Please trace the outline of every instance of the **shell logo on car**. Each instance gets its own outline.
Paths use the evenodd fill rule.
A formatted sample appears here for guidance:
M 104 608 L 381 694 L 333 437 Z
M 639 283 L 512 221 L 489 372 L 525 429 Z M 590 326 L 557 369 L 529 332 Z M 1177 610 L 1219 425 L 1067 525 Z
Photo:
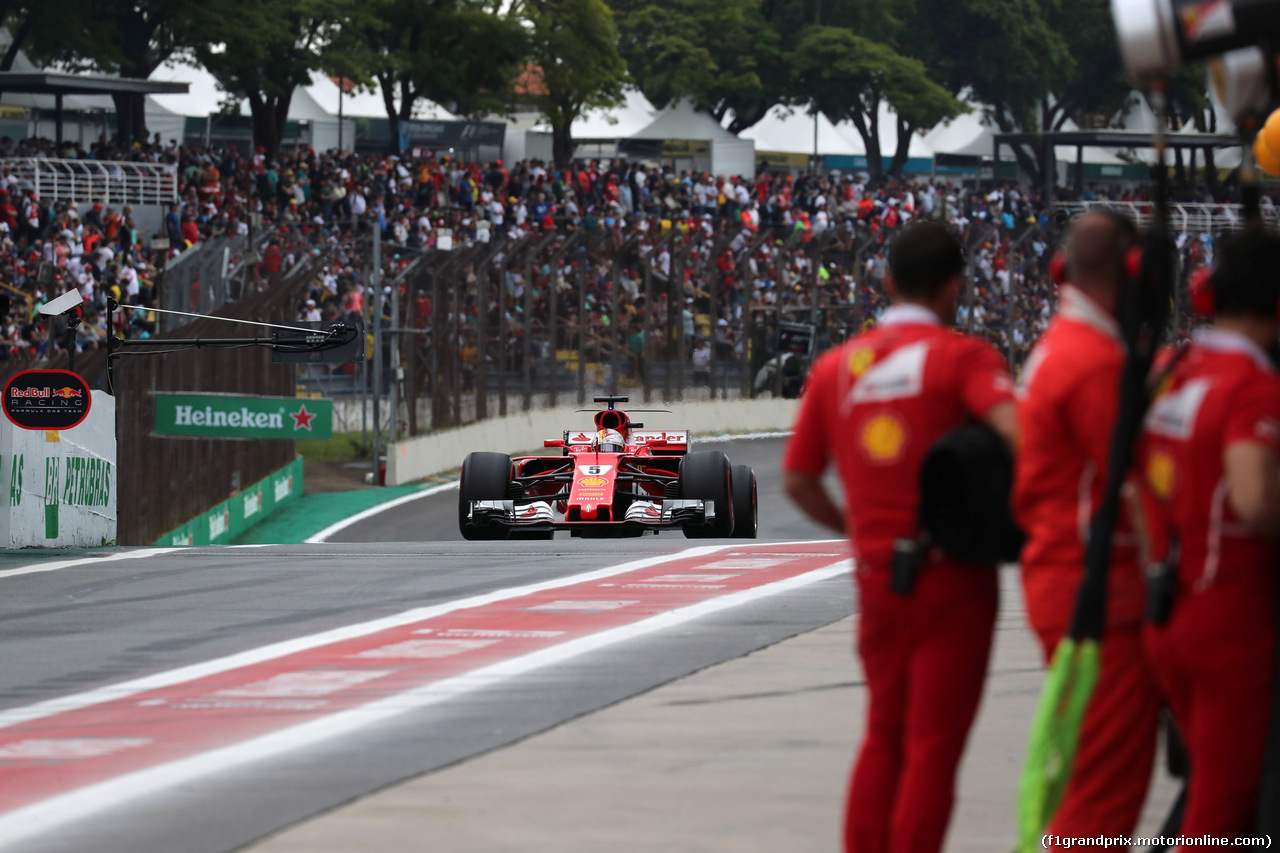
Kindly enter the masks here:
M 607 485 L 607 480 L 602 477 L 586 477 L 578 481 L 579 485 L 587 487 L 597 487 Z

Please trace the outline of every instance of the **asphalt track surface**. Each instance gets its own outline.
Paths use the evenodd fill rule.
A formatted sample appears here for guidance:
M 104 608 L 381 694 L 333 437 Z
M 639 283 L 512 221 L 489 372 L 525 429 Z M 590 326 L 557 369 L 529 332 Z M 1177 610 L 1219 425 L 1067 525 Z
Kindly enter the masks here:
M 780 438 L 712 444 L 758 472 L 762 538 L 752 546 L 712 541 L 687 542 L 678 533 L 623 540 L 578 540 L 561 533 L 553 542 L 465 543 L 456 532 L 456 490 L 402 504 L 345 529 L 324 544 L 179 550 L 115 559 L 90 555 L 56 570 L 23 571 L 23 567 L 52 568 L 50 560 L 8 554 L 0 571 L 0 850 L 162 853 L 236 850 L 276 831 L 400 781 L 473 758 L 688 675 L 841 619 L 853 609 L 842 544 L 799 545 L 830 537 L 802 518 L 781 495 L 778 472 Z M 388 663 L 362 675 L 324 657 L 336 632 L 353 644 L 405 631 L 466 650 L 485 645 L 464 628 L 434 628 L 479 600 L 500 620 L 515 649 L 485 670 L 458 669 L 424 685 L 408 680 L 430 661 Z M 625 597 L 653 596 L 649 619 L 628 623 L 601 612 L 578 634 L 529 628 L 582 617 L 562 601 L 520 609 L 519 604 L 570 595 L 582 586 L 622 587 L 625 580 L 642 580 Z M 315 712 L 306 689 L 285 700 L 255 700 L 253 689 L 298 675 L 273 665 L 270 644 L 287 644 L 307 675 L 382 679 L 352 691 L 348 705 Z M 199 705 L 177 695 L 200 684 L 224 687 L 225 704 Z M 235 680 L 242 657 L 265 669 L 246 687 Z M 726 546 L 713 554 L 675 559 L 694 545 Z M 584 579 L 585 574 L 620 566 L 622 575 Z M 703 582 L 671 591 L 672 579 Z M 156 759 L 128 759 L 165 746 Z M 347 659 L 382 654 L 374 646 Z M 344 708 L 351 725 L 335 725 Z M 402 688 L 375 688 L 401 679 Z

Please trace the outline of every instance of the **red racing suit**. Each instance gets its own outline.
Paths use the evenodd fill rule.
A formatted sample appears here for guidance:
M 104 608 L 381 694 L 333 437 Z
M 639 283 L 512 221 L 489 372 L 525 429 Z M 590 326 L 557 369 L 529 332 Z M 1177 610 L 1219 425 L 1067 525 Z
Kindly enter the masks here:
M 1028 359 L 1020 382 L 1018 413 L 1019 436 L 1012 509 L 1028 538 L 1020 557 L 1028 622 L 1040 640 L 1047 664 L 1069 626 L 1083 572 L 1084 549 L 1091 521 L 1105 488 L 1124 356 L 1116 321 L 1080 290 L 1064 285 L 1058 311 Z M 1126 516 L 1118 527 L 1113 544 L 1108 590 L 1106 635 L 1103 639 L 1100 677 L 1087 710 L 1069 785 L 1046 833 L 1064 837 L 1131 834 L 1138 821 L 1151 776 L 1158 727 L 1159 697 L 1153 676 L 1143 654 L 1141 634 L 1145 589 L 1131 527 Z
M 924 455 L 937 438 L 971 418 L 982 419 L 996 404 L 1012 399 L 1012 388 L 1003 358 L 985 342 L 947 330 L 931 312 L 917 306 L 901 305 L 888 309 L 877 326 L 822 356 L 811 371 L 783 464 L 786 470 L 818 476 L 833 462 L 843 486 L 847 527 L 854 545 L 860 606 L 858 647 L 868 685 L 869 707 L 866 734 L 850 781 L 845 828 L 846 850 L 861 853 L 935 853 L 941 849 L 954 800 L 955 774 L 978 706 L 990 651 L 997 601 L 997 578 L 994 569 L 950 561 L 932 552 L 909 597 L 890 592 L 891 563 L 894 541 L 917 536 L 918 482 Z
M 1148 414 L 1139 462 L 1148 527 L 1156 555 L 1166 554 L 1168 541 L 1176 536 L 1179 556 L 1171 616 L 1165 625 L 1146 627 L 1146 644 L 1156 675 L 1184 738 L 1191 762 L 1186 805 L 1180 835 L 1239 837 L 1246 834 L 1256 804 L 1272 696 L 1277 560 L 1276 544 L 1245 531 L 1229 506 L 1223 454 L 1235 443 L 1258 443 L 1280 454 L 1280 377 L 1257 346 L 1242 336 L 1221 330 L 1203 329 L 1176 366 Z

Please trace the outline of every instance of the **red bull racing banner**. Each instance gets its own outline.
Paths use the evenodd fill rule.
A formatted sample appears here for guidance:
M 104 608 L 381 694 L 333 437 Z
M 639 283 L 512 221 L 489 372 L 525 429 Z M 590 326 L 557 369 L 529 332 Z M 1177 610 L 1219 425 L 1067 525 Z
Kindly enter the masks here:
M 88 415 L 92 401 L 91 393 L 84 380 L 73 372 L 62 370 L 25 370 L 13 376 L 4 387 L 2 407 L 5 415 L 15 426 L 30 430 L 68 430 L 80 424 Z

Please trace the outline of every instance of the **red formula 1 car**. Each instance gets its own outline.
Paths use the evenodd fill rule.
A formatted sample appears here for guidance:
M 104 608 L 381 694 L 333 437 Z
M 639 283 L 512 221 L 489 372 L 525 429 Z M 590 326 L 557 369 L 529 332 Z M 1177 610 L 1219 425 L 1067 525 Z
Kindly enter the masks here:
M 681 529 L 688 538 L 737 537 L 756 538 L 758 527 L 756 479 L 751 467 L 733 464 L 719 451 L 691 452 L 688 431 L 646 430 L 614 405 L 627 402 L 627 397 L 594 397 L 606 407 L 594 415 L 594 430 L 565 432 L 563 438 L 544 441 L 545 447 L 558 449 L 557 455 L 511 457 L 495 452 L 471 452 L 463 463 L 459 487 L 459 527 L 467 540 L 551 539 L 559 529 L 580 537 L 641 536 L 645 530 Z

